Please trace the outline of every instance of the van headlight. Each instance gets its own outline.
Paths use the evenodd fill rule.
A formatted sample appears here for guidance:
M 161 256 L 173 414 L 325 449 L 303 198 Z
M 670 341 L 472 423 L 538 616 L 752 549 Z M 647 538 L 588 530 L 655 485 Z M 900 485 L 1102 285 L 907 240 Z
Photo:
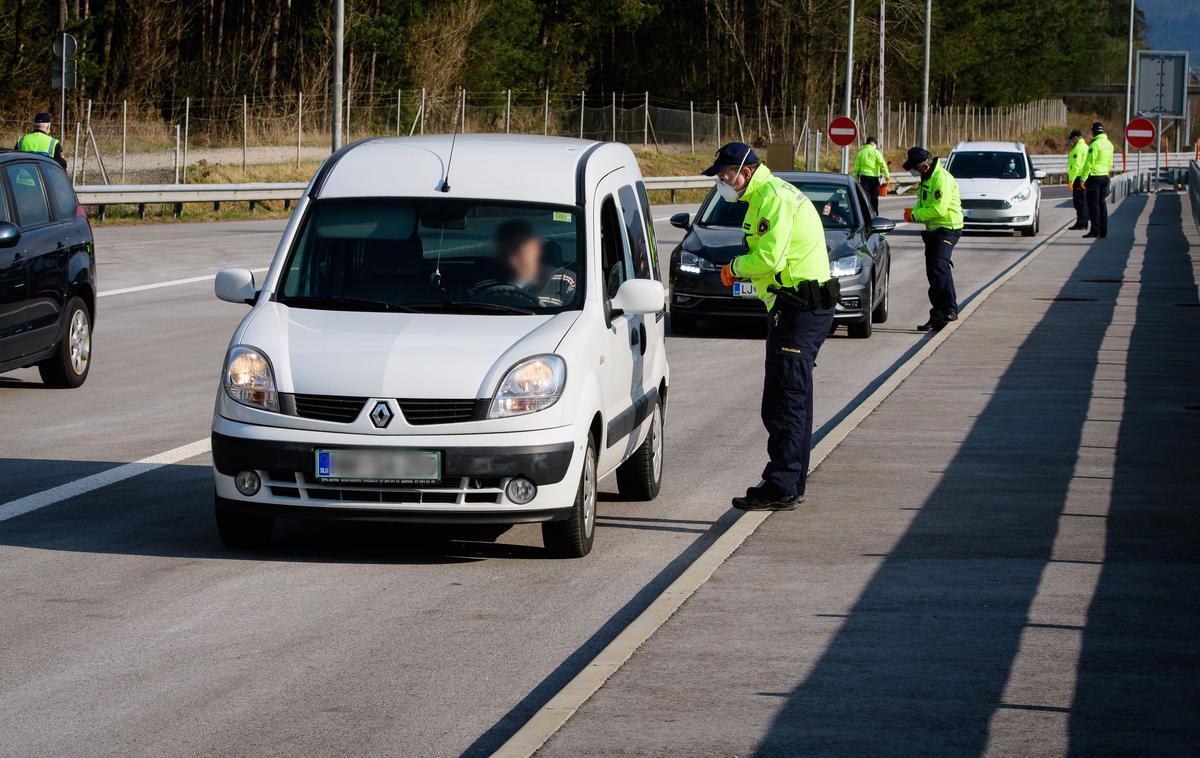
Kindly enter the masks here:
M 703 257 L 690 252 L 684 251 L 680 256 L 679 270 L 685 273 L 696 274 L 703 272 L 721 271 L 721 266 Z
M 224 389 L 230 398 L 243 405 L 278 412 L 279 408 L 278 396 L 272 367 L 269 361 L 262 353 L 251 347 L 239 345 L 230 350 L 223 378 Z
M 566 369 L 564 361 L 557 355 L 542 355 L 525 360 L 513 367 L 500 384 L 489 409 L 488 418 L 498 418 L 526 414 L 546 409 L 555 403 L 561 395 L 565 382 Z
M 831 276 L 835 277 L 854 276 L 860 274 L 862 270 L 862 259 L 856 255 L 851 255 L 835 259 L 831 262 L 830 267 Z
M 1010 203 L 1018 203 L 1023 202 L 1029 199 L 1033 188 L 1030 186 L 1022 190 L 1010 198 Z

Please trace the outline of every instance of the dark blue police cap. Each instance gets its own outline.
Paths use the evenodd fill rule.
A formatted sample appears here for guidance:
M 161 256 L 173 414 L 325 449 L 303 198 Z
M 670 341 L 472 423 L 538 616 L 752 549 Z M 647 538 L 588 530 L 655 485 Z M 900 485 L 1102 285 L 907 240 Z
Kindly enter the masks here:
M 741 142 L 731 142 L 722 146 L 716 153 L 714 163 L 701 173 L 706 176 L 714 176 L 723 168 L 731 166 L 736 167 L 743 164 L 755 164 L 759 163 L 758 157 L 750 146 Z
M 904 170 L 910 170 L 932 157 L 923 147 L 916 146 L 911 148 L 907 152 L 907 159 L 903 164 Z

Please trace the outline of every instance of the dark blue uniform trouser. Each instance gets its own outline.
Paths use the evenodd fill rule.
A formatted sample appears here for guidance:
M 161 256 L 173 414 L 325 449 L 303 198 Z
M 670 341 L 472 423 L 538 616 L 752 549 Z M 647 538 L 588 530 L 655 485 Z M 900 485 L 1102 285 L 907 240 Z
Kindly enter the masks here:
M 766 345 L 766 366 L 761 416 L 768 433 L 768 453 L 770 460 L 763 472 L 765 494 L 775 498 L 804 494 L 810 458 L 813 417 L 813 369 L 817 354 L 831 327 L 834 308 L 807 311 L 785 310 L 782 305 L 777 305 L 768 315 L 768 333 Z
M 1089 212 L 1087 195 L 1083 180 L 1078 178 L 1072 188 L 1072 201 L 1074 209 L 1076 213 L 1076 225 L 1082 227 L 1086 226 L 1089 221 Z
M 931 306 L 929 319 L 933 324 L 944 325 L 958 313 L 958 307 L 952 272 L 951 258 L 954 247 L 961 236 L 961 230 L 938 228 L 921 232 L 925 248 L 925 264 L 927 279 L 929 284 L 928 293 Z
M 1108 176 L 1098 175 L 1087 178 L 1086 187 L 1091 226 L 1090 231 L 1094 232 L 1103 237 L 1107 236 L 1108 216 L 1108 211 L 1106 202 L 1109 189 L 1110 180 Z

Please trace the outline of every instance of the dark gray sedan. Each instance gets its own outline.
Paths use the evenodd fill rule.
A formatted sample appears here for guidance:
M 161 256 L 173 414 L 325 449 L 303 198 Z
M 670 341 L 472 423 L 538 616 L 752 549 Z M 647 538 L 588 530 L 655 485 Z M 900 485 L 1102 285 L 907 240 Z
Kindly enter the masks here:
M 895 229 L 894 221 L 873 214 L 863 191 L 851 175 L 805 172 L 780 172 L 776 175 L 798 187 L 813 203 L 823 221 L 832 274 L 840 279 L 841 295 L 835 314 L 835 326 L 845 324 L 851 337 L 866 338 L 872 334 L 872 324 L 886 322 L 888 315 L 890 252 L 885 233 Z M 671 224 L 688 232 L 672 253 L 670 272 L 670 312 L 673 332 L 684 333 L 694 332 L 697 320 L 763 315 L 764 307 L 754 293 L 743 293 L 741 286 L 725 287 L 720 280 L 720 267 L 747 249 L 741 229 L 747 205 L 743 203 L 727 203 L 711 190 L 701 205 L 694 220 L 687 212 L 671 216 Z

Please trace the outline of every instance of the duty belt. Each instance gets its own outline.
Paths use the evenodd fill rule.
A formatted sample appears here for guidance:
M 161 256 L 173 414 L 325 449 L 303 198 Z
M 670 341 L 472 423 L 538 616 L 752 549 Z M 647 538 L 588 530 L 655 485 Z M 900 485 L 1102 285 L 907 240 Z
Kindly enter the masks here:
M 840 295 L 840 284 L 837 278 L 831 278 L 822 285 L 814 280 L 806 280 L 799 282 L 793 287 L 784 287 L 781 282 L 768 286 L 768 292 L 775 294 L 779 305 L 790 310 L 805 311 L 811 311 L 820 308 L 832 308 L 838 302 Z

